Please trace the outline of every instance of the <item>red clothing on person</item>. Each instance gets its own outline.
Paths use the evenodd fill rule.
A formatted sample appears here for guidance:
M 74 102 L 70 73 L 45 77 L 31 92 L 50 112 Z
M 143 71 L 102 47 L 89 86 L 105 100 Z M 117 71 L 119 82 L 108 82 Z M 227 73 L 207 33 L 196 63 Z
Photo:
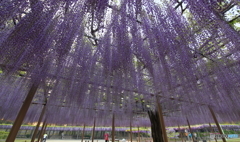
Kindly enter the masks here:
M 108 140 L 109 136 L 109 134 L 107 133 L 104 134 L 104 139 L 107 140 Z

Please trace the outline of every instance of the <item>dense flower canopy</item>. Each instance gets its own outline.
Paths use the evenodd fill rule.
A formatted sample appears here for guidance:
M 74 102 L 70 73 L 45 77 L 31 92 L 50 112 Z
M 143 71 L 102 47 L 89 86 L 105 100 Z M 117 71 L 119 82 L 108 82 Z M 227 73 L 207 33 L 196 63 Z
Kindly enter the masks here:
M 147 116 L 147 111 L 155 109 L 157 100 L 161 104 L 167 125 L 187 124 L 186 117 L 193 124 L 213 121 L 208 108 L 210 106 L 217 115 L 220 122 L 239 120 L 240 112 L 240 86 L 240 53 L 240 34 L 224 20 L 218 10 L 220 1 L 214 0 L 182 0 L 181 9 L 179 1 L 164 1 L 160 4 L 156 4 L 153 0 L 10 0 L 2 0 L 0 4 L 0 74 L 1 81 L 0 86 L 0 113 L 1 119 L 14 120 L 32 84 L 38 82 L 40 83 L 31 105 L 25 118 L 24 122 L 35 122 L 39 118 L 43 105 L 47 107 L 44 117 L 48 123 L 79 125 L 92 125 L 95 118 L 96 125 L 109 126 L 114 113 L 116 126 L 128 126 L 131 120 L 133 126 L 150 126 L 150 122 Z M 239 2 L 231 1 L 238 8 Z

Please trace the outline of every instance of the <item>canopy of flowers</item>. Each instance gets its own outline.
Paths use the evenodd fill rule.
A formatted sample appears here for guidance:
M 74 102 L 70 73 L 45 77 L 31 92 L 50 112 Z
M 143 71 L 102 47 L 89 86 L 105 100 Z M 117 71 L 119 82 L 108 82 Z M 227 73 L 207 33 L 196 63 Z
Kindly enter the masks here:
M 96 125 L 110 127 L 114 113 L 116 126 L 129 126 L 131 121 L 133 126 L 151 126 L 146 111 L 155 109 L 157 100 L 161 104 L 167 125 L 187 125 L 186 116 L 192 125 L 213 121 L 208 108 L 210 106 L 216 114 L 220 122 L 239 120 L 240 96 L 240 65 L 240 38 L 239 33 L 223 19 L 218 9 L 221 5 L 215 0 L 182 0 L 183 5 L 177 1 L 164 1 L 159 5 L 152 0 L 24 0 L 2 0 L 0 4 L 0 95 L 0 113 L 1 119 L 14 120 L 26 97 L 32 84 L 38 87 L 24 121 L 28 122 L 37 122 L 43 107 L 46 106 L 44 117 L 48 124 L 94 125 L 92 121 L 96 120 Z M 232 5 L 239 7 L 239 2 L 232 0 Z

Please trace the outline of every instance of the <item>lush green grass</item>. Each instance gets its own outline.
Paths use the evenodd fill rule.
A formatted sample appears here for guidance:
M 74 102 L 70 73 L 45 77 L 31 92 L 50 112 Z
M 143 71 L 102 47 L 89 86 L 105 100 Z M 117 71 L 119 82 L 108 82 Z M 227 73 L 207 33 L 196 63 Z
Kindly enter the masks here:
M 31 139 L 26 139 L 22 138 L 24 139 L 15 139 L 15 141 L 13 142 L 31 142 Z
M 227 142 L 240 142 L 240 138 L 235 138 L 233 139 L 227 139 Z M 222 140 L 218 140 L 218 142 L 222 142 Z M 214 142 L 214 141 L 213 140 L 213 142 Z
M 32 140 L 30 139 L 15 139 L 15 141 L 13 142 L 30 142 Z
M 17 139 L 13 142 L 29 142 L 32 140 L 28 139 Z M 235 138 L 233 139 L 228 139 L 227 142 L 240 142 L 240 138 L 236 138 L 238 139 Z M 174 139 L 170 139 L 169 142 L 175 142 L 175 140 Z M 222 142 L 222 140 L 218 139 L 218 142 Z M 215 142 L 215 140 L 211 140 L 211 142 Z M 5 141 L 1 141 L 0 139 L 0 142 L 4 142 Z M 177 141 L 179 142 L 179 138 Z M 207 142 L 209 142 L 208 140 Z
M 235 138 L 233 139 L 227 139 L 227 142 L 240 142 L 240 138 L 236 138 L 238 139 Z M 223 141 L 219 139 L 216 141 L 221 142 Z M 215 142 L 215 140 L 211 140 L 211 142 Z M 209 142 L 209 141 L 208 140 L 208 142 Z
M 32 140 L 30 139 L 26 139 L 22 138 L 24 139 L 15 139 L 15 141 L 13 142 L 30 142 Z M 7 140 L 3 139 L 0 139 L 0 142 L 5 142 Z
M 32 140 L 30 139 L 17 139 L 13 142 L 30 142 Z M 4 139 L 0 139 L 0 142 L 5 142 L 5 140 Z
M 227 142 L 240 142 L 240 138 L 235 138 L 233 139 L 227 139 Z M 169 139 L 169 142 L 175 142 L 175 139 Z M 179 139 L 177 139 L 176 142 L 183 142 Z M 218 139 L 217 141 L 220 142 L 224 142 L 222 140 Z M 211 140 L 211 142 L 215 142 L 215 140 Z M 191 142 L 193 141 L 189 141 L 187 142 Z M 209 140 L 206 141 L 209 142 Z M 201 140 L 200 142 L 202 142 Z

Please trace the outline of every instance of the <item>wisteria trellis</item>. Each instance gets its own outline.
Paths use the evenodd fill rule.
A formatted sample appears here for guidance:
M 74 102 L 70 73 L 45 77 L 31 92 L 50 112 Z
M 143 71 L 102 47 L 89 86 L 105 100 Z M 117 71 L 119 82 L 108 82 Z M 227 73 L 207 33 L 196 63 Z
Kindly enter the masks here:
M 240 39 L 239 33 L 223 20 L 216 10 L 217 1 L 213 0 L 183 0 L 187 7 L 188 16 L 184 16 L 176 8 L 174 2 L 164 1 L 160 4 L 156 4 L 153 0 L 62 0 L 2 0 L 0 4 L 0 65 L 1 69 L 0 110 L 1 119 L 14 120 L 33 81 L 41 80 L 38 90 L 25 118 L 25 122 L 36 122 L 39 117 L 44 103 L 48 107 L 45 116 L 47 123 L 79 125 L 83 124 L 92 125 L 96 117 L 97 125 L 110 126 L 113 113 L 116 119 L 116 126 L 129 126 L 131 119 L 134 126 L 151 126 L 146 114 L 147 110 L 155 108 L 156 96 L 159 96 L 165 119 L 166 125 L 186 124 L 186 116 L 192 124 L 213 121 L 207 106 L 212 106 L 220 122 L 229 121 L 238 121 L 240 113 L 239 92 L 240 70 L 239 65 L 240 57 L 239 53 Z M 238 7 L 240 2 L 233 1 Z

